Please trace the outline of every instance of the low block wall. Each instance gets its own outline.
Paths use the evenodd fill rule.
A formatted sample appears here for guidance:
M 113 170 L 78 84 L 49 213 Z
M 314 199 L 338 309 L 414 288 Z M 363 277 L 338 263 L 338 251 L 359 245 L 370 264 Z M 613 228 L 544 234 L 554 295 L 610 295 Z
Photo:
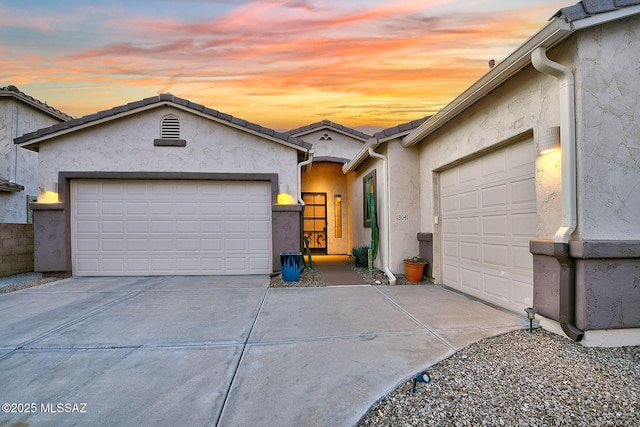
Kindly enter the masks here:
M 20 224 L 2 223 L 0 226 L 0 277 L 23 273 L 28 273 L 34 271 L 34 229 L 33 224 Z

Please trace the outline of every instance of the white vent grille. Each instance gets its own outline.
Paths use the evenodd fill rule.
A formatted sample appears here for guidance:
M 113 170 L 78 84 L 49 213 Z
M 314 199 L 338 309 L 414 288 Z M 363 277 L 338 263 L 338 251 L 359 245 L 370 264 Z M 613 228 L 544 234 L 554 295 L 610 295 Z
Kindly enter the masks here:
M 177 116 L 171 114 L 163 117 L 161 127 L 161 139 L 180 139 L 180 122 Z

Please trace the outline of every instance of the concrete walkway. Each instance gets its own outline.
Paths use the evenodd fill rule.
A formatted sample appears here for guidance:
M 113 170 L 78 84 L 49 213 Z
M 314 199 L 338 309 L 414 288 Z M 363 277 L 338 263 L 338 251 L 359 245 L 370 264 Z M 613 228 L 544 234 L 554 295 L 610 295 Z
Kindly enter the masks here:
M 353 426 L 377 400 L 406 379 L 479 339 L 527 326 L 524 317 L 501 311 L 438 286 L 359 286 L 268 289 L 269 278 L 262 276 L 216 277 L 71 278 L 0 296 L 0 403 L 15 403 L 0 414 L 0 425 L 18 423 L 25 425 L 220 426 Z

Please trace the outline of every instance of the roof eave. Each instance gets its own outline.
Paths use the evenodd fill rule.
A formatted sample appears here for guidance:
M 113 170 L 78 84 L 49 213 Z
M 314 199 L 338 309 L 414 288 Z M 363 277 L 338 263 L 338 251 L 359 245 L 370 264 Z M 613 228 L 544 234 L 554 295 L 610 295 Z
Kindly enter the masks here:
M 365 142 L 365 143 L 349 162 L 343 165 L 342 170 L 344 174 L 346 174 L 355 171 L 356 169 L 365 159 L 369 157 L 369 146 L 374 148 L 379 145 L 379 141 L 374 136 Z
M 554 18 L 537 33 L 526 41 L 517 49 L 498 64 L 455 99 L 432 117 L 410 133 L 401 141 L 401 145 L 406 148 L 416 144 L 448 122 L 531 63 L 531 54 L 536 48 L 541 46 L 549 49 L 567 39 L 574 31 L 571 25 L 561 18 Z
M 110 115 L 57 131 L 32 138 L 27 141 L 16 144 L 20 147 L 34 151 L 39 151 L 39 143 L 46 140 L 58 137 L 90 127 L 108 122 L 149 110 L 165 106 L 169 106 L 198 115 L 202 117 L 243 131 L 301 151 L 308 151 L 313 145 L 303 141 L 299 144 L 291 142 L 263 133 L 258 130 L 254 130 L 224 119 L 212 116 L 209 114 L 169 100 L 166 100 L 146 105 L 143 105 L 135 109 L 121 111 L 116 114 Z
M 69 121 L 72 117 L 45 104 L 44 106 L 36 100 L 27 98 L 29 97 L 20 96 L 19 94 L 11 92 L 2 92 L 0 95 L 2 97 L 10 97 L 29 105 L 34 108 L 46 114 L 54 117 L 63 121 Z

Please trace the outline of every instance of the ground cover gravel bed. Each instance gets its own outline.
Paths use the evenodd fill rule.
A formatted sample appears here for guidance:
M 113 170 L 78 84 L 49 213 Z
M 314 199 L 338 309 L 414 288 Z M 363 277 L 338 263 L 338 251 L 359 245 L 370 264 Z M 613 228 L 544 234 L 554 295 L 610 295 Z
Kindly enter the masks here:
M 417 383 L 416 393 L 410 394 L 414 382 L 410 379 L 379 401 L 358 423 L 359 427 L 372 426 L 640 426 L 640 346 L 615 348 L 587 348 L 566 338 L 537 328 L 532 334 L 527 330 L 519 330 L 477 342 L 441 362 L 426 369 L 432 378 L 430 383 Z

